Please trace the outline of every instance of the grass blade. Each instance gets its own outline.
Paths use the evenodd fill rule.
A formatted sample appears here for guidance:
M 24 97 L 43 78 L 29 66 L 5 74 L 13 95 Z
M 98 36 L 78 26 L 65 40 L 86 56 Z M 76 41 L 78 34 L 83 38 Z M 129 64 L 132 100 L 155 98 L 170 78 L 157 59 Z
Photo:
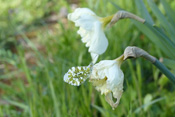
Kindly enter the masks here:
M 174 28 L 175 28 L 175 21 L 174 23 L 175 19 L 175 14 L 174 16 L 175 13 L 168 3 L 164 0 L 160 0 L 160 1 L 163 6 L 166 13 L 168 17 L 169 22 L 170 21 Z
M 172 69 L 175 70 L 175 60 L 164 58 L 163 59 L 163 63 Z
M 145 104 L 138 108 L 133 112 L 138 113 L 142 110 L 141 109 L 148 107 L 150 105 L 152 105 L 156 103 L 165 99 L 166 98 L 163 97 L 156 99 L 146 104 Z
M 145 19 L 147 20 L 145 21 L 147 21 L 151 24 L 153 25 L 154 23 L 151 17 L 144 4 L 142 0 L 135 0 L 135 3 L 137 7 L 137 11 L 138 10 L 140 15 Z
M 5 100 L 10 104 L 18 107 L 26 111 L 30 111 L 29 110 L 28 106 L 22 103 L 15 101 L 7 99 Z
M 149 26 L 151 25 L 149 24 L 144 23 L 148 26 L 146 26 L 143 24 L 139 23 L 136 21 L 132 20 L 133 22 L 139 30 L 143 32 L 146 36 L 148 36 L 151 41 L 156 44 L 156 46 L 160 48 L 167 56 L 171 58 L 173 54 L 174 58 L 175 56 L 175 55 L 172 48 L 173 48 L 173 44 L 172 46 L 168 46 L 170 45 L 166 43 L 168 43 L 163 37 L 162 39 L 162 34 L 157 31 L 153 26 Z M 171 55 L 169 54 L 171 51 Z M 163 47 L 165 48 L 162 48 Z
M 165 17 L 161 12 L 153 1 L 154 0 L 148 0 L 148 3 L 154 14 L 160 22 L 162 26 L 167 30 L 165 31 L 169 34 L 167 35 L 170 35 L 171 38 L 174 43 L 175 43 L 175 40 L 172 39 L 175 37 L 174 29 L 173 28 L 169 23 Z

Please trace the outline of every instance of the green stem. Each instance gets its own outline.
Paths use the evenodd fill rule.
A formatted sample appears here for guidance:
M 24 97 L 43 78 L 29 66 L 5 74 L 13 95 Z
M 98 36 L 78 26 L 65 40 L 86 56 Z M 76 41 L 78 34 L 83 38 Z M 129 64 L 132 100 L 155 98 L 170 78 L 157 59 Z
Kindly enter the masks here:
M 175 85 L 175 77 L 163 64 L 156 59 L 156 60 L 153 64 L 163 73 L 167 76 L 167 79 L 168 77 L 170 81 L 171 80 Z
M 103 24 L 103 28 L 105 28 L 108 24 L 108 22 L 109 24 L 112 19 L 114 15 L 110 15 L 112 16 L 108 16 L 100 19 Z
M 131 58 L 137 58 L 142 57 L 149 61 L 153 64 L 163 73 L 167 76 L 167 78 L 175 84 L 175 77 L 166 67 L 153 56 L 152 56 L 148 53 L 142 49 L 134 46 L 129 46 L 125 49 L 124 54 L 124 60 Z

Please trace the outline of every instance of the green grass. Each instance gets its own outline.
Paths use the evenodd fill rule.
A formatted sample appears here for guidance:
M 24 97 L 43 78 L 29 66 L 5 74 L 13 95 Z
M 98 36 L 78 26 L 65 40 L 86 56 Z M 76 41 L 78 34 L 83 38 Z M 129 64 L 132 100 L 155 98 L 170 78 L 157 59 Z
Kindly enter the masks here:
M 32 0 L 29 3 L 23 2 L 17 5 L 8 1 L 3 5 L 8 7 L 3 7 L 5 12 L 0 12 L 2 23 L 1 22 L 0 35 L 0 66 L 0 81 L 0 116 L 27 117 L 46 117 L 75 116 L 106 116 L 110 117 L 121 116 L 173 116 L 175 113 L 174 87 L 166 77 L 160 73 L 160 71 L 151 64 L 143 59 L 132 60 L 128 60 L 122 65 L 122 69 L 125 75 L 124 86 L 124 91 L 119 106 L 113 111 L 112 109 L 105 100 L 104 96 L 100 95 L 91 84 L 87 81 L 79 87 L 75 87 L 68 84 L 63 81 L 63 77 L 69 68 L 80 65 L 83 66 L 87 65 L 91 62 L 91 58 L 85 45 L 81 42 L 80 37 L 76 32 L 78 28 L 75 27 L 73 23 L 69 21 L 65 23 L 60 20 L 54 26 L 54 34 L 50 30 L 48 23 L 40 23 L 49 15 L 50 11 L 58 13 L 59 9 L 64 5 L 71 12 L 70 4 L 64 1 L 44 1 L 38 0 L 39 4 Z M 165 57 L 172 60 L 173 57 L 170 58 L 169 54 L 165 52 L 161 49 L 159 44 L 152 43 L 149 36 L 139 30 L 138 26 L 135 26 L 135 23 L 128 19 L 120 21 L 111 28 L 104 30 L 109 40 L 109 46 L 106 52 L 102 55 L 100 57 L 98 61 L 106 59 L 114 59 L 121 55 L 127 46 L 137 46 L 147 51 L 151 54 L 158 58 L 166 56 Z M 114 13 L 118 10 L 111 3 L 106 0 L 101 1 L 99 0 L 91 0 L 87 2 L 82 1 L 79 5 L 82 7 L 89 7 L 100 16 L 106 16 Z M 138 10 L 134 8 L 136 2 L 119 0 L 114 3 L 126 10 L 136 14 L 138 13 Z M 30 17 L 20 18 L 22 14 L 23 10 L 18 10 L 19 14 L 12 14 L 12 17 L 8 13 L 9 8 L 16 8 L 21 9 L 26 9 L 26 13 L 31 13 Z M 32 31 L 36 32 L 36 36 L 32 39 L 27 36 L 26 32 Z M 156 19 L 154 14 L 148 9 L 155 22 L 159 27 L 159 20 Z M 23 45 L 15 35 L 20 34 L 26 45 Z M 26 54 L 31 54 L 34 64 L 26 58 Z M 167 65 L 171 66 L 175 59 L 172 61 L 166 61 Z M 40 44 L 43 48 L 39 49 L 35 43 Z M 16 52 L 12 51 L 12 45 L 16 47 Z M 39 29 L 45 25 L 46 30 L 41 30 Z M 147 9 L 148 7 L 147 1 L 144 1 Z M 175 4 L 174 2 L 168 1 L 168 4 Z M 52 7 L 45 7 L 49 4 L 52 4 Z M 19 15 L 16 18 L 15 15 Z

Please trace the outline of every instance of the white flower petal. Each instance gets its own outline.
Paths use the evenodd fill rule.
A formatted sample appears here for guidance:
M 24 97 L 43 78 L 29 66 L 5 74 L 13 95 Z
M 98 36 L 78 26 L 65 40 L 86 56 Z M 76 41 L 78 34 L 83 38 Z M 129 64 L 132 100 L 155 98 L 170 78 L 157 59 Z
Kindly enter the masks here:
M 109 93 L 105 96 L 106 101 L 110 104 L 113 109 L 114 110 L 118 105 L 120 101 L 121 95 L 122 97 L 122 92 L 118 92 L 117 95 L 114 96 L 114 94 L 112 94 L 111 92 Z M 116 99 L 118 100 L 115 102 L 113 101 L 113 97 Z
M 81 39 L 83 43 L 85 43 L 90 42 L 88 43 L 92 42 L 88 40 L 91 40 L 91 38 L 89 34 L 88 34 Z M 85 47 L 87 47 L 91 46 L 89 45 L 87 46 Z
M 93 29 L 93 22 L 96 22 L 97 20 L 97 18 L 93 16 L 89 15 L 82 15 L 79 19 L 75 21 L 75 26 L 78 26 L 90 31 L 91 30 Z
M 114 108 L 116 108 L 119 103 L 120 99 L 122 95 L 123 89 L 123 85 L 124 75 L 120 68 L 120 65 L 118 61 L 114 60 L 104 60 L 94 65 L 93 68 L 91 75 L 90 80 L 96 88 L 97 90 L 101 92 L 101 94 L 105 94 L 106 96 L 106 101 Z M 112 96 L 118 100 L 115 103 L 113 100 Z
M 77 32 L 81 37 L 85 37 L 86 36 L 88 32 L 84 29 L 83 29 L 81 26 Z
M 102 21 L 101 23 L 100 19 L 94 12 L 87 8 L 78 8 L 72 13 L 68 14 L 68 19 L 74 22 L 76 27 L 77 26 L 81 28 L 76 32 L 83 38 L 81 39 L 83 43 L 86 43 L 86 47 L 89 47 L 89 50 L 87 50 L 91 53 L 100 55 L 104 53 L 106 50 L 108 45 L 108 41 L 104 33 L 102 26 Z M 91 59 L 97 59 L 95 58 L 91 57 L 93 58 Z M 95 61 L 97 60 L 92 60 Z
M 121 86 L 123 86 L 124 75 L 120 68 L 120 67 L 117 66 L 117 65 L 113 65 L 115 66 L 110 67 L 106 73 L 106 77 L 108 77 L 107 84 L 108 84 L 108 88 L 112 90 L 113 89 L 117 87 L 115 86 L 120 86 L 120 84 L 123 84 Z
M 68 19 L 72 21 L 74 21 L 78 19 L 82 14 L 94 15 L 95 17 L 96 14 L 94 12 L 87 8 L 79 8 L 75 9 L 76 10 L 72 13 L 68 14 Z
M 92 42 L 92 43 L 89 49 L 89 52 L 91 52 L 99 54 L 99 55 L 104 53 L 106 50 L 108 45 L 108 41 L 105 35 L 101 26 L 101 22 L 94 22 L 94 29 L 93 33 L 94 33 L 91 40 Z

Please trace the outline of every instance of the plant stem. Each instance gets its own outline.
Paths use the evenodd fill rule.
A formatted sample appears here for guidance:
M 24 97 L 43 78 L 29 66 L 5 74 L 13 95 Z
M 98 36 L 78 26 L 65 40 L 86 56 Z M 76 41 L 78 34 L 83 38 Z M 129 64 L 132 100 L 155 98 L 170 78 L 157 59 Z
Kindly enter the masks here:
M 175 77 L 163 64 L 156 59 L 156 60 L 153 64 L 163 73 L 170 79 L 168 80 L 171 80 L 175 85 Z
M 167 78 L 175 84 L 175 77 L 166 67 L 153 56 L 152 56 L 148 53 L 142 49 L 137 47 L 131 46 L 129 46 L 125 49 L 124 54 L 124 60 L 131 58 L 137 58 L 142 57 L 149 61 L 153 64 L 163 73 L 167 76 Z
M 132 19 L 136 20 L 142 23 L 146 22 L 144 21 L 146 20 L 136 15 L 126 11 L 122 10 L 121 10 L 119 11 L 115 14 L 114 15 L 112 19 L 109 24 L 110 26 L 110 27 L 120 20 L 121 19 L 129 18 Z

